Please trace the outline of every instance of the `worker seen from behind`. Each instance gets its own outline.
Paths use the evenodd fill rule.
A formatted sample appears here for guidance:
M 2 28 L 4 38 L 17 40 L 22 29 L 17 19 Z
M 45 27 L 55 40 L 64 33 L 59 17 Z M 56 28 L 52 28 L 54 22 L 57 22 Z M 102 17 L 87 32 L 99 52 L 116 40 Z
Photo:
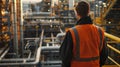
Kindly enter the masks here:
M 76 7 L 75 6 L 75 11 L 76 17 L 78 20 L 76 24 L 77 25 L 73 27 L 68 30 L 66 34 L 63 42 L 60 48 L 60 55 L 62 62 L 62 67 L 100 67 L 105 64 L 105 60 L 106 60 L 108 54 L 105 42 L 104 36 L 104 32 L 101 28 L 94 25 L 90 17 L 89 18 L 90 6 L 87 2 L 83 1 L 80 1 Z

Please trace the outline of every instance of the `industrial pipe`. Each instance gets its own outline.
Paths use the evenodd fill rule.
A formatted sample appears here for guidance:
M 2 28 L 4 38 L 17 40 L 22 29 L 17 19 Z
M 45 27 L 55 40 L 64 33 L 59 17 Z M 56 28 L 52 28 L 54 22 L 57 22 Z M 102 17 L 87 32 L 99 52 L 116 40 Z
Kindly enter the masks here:
M 0 57 L 0 59 L 1 61 L 8 52 L 9 50 L 9 47 L 7 47 L 7 48 L 4 52 Z
M 13 17 L 13 29 L 14 33 L 13 36 L 14 38 L 13 37 L 14 41 L 14 50 L 16 54 L 16 57 L 18 57 L 18 40 L 17 27 L 17 22 L 16 9 L 16 0 L 12 0 L 13 7 L 12 10 L 13 15 L 12 13 Z
M 4 59 L 0 60 L 0 62 L 23 62 L 26 61 L 26 62 L 35 61 L 35 58 L 27 59 L 29 58 L 17 58 L 15 59 Z M 0 63 L 0 64 L 1 64 L 2 63 Z
M 24 38 L 23 33 L 23 5 L 22 0 L 20 0 L 20 9 L 21 13 L 20 20 L 20 40 L 21 52 L 23 58 L 24 46 L 24 40 L 23 36 Z
M 39 62 L 41 55 L 41 47 L 43 39 L 44 30 L 43 29 L 40 37 L 40 39 L 39 46 L 37 50 L 37 55 L 36 53 L 35 61 L 31 62 L 26 62 L 26 61 L 22 63 L 5 63 L 0 63 L 0 66 L 6 66 L 6 65 L 7 64 L 7 66 L 19 66 L 19 65 L 24 66 L 37 65 Z

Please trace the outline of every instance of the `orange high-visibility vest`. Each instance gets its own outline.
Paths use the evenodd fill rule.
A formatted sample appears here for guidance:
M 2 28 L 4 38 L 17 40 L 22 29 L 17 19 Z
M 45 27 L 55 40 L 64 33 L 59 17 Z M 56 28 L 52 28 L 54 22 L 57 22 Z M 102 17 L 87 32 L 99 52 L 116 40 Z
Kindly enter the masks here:
M 102 30 L 98 27 L 94 26 L 96 25 L 90 24 L 87 24 L 83 25 L 78 25 L 73 28 L 72 28 L 69 30 L 71 33 L 73 41 L 73 57 L 71 63 L 71 67 L 100 67 L 99 61 L 100 53 L 101 50 L 103 45 L 104 34 L 103 30 Z

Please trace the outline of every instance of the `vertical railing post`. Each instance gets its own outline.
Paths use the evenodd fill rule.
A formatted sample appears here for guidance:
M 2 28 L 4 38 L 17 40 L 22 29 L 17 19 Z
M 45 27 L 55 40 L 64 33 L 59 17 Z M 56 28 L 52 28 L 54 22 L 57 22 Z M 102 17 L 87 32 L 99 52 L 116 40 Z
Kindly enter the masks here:
M 17 27 L 17 18 L 16 13 L 17 15 L 16 10 L 17 12 L 16 7 L 16 0 L 12 0 L 13 4 L 13 11 L 12 9 L 13 13 L 13 27 L 14 35 L 13 33 L 14 37 L 13 35 L 14 39 L 14 50 L 16 54 L 16 57 L 18 57 L 18 40 Z
M 24 42 L 23 38 L 24 40 L 23 36 L 24 38 L 23 31 L 23 6 L 22 1 L 24 0 L 20 0 L 20 11 L 21 11 L 20 15 L 21 13 L 20 18 L 20 37 L 21 35 L 20 40 L 21 52 L 23 58 L 24 46 Z

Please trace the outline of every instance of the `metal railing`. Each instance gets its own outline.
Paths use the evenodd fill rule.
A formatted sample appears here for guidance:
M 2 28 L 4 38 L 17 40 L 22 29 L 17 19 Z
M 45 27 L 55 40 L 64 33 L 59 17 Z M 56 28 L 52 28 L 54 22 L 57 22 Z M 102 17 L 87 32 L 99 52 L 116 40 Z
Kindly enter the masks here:
M 105 32 L 105 37 L 106 37 L 115 41 L 118 43 L 120 43 L 120 38 L 110 34 L 106 33 Z M 114 51 L 115 52 L 119 54 L 120 54 L 120 50 L 117 49 L 113 47 L 109 44 L 107 44 L 107 47 Z M 112 61 L 114 63 L 119 67 L 120 67 L 120 64 L 114 60 L 114 59 L 109 56 L 108 55 L 108 59 Z
M 36 52 L 36 56 L 33 58 L 21 58 L 7 59 L 1 59 L 0 62 L 0 66 L 20 66 L 18 65 L 23 66 L 29 66 L 34 65 L 32 66 L 37 65 L 40 63 L 41 51 L 41 49 L 42 45 L 41 47 L 43 40 L 42 42 L 43 38 L 44 31 L 43 29 L 40 37 L 40 39 L 39 44 Z

